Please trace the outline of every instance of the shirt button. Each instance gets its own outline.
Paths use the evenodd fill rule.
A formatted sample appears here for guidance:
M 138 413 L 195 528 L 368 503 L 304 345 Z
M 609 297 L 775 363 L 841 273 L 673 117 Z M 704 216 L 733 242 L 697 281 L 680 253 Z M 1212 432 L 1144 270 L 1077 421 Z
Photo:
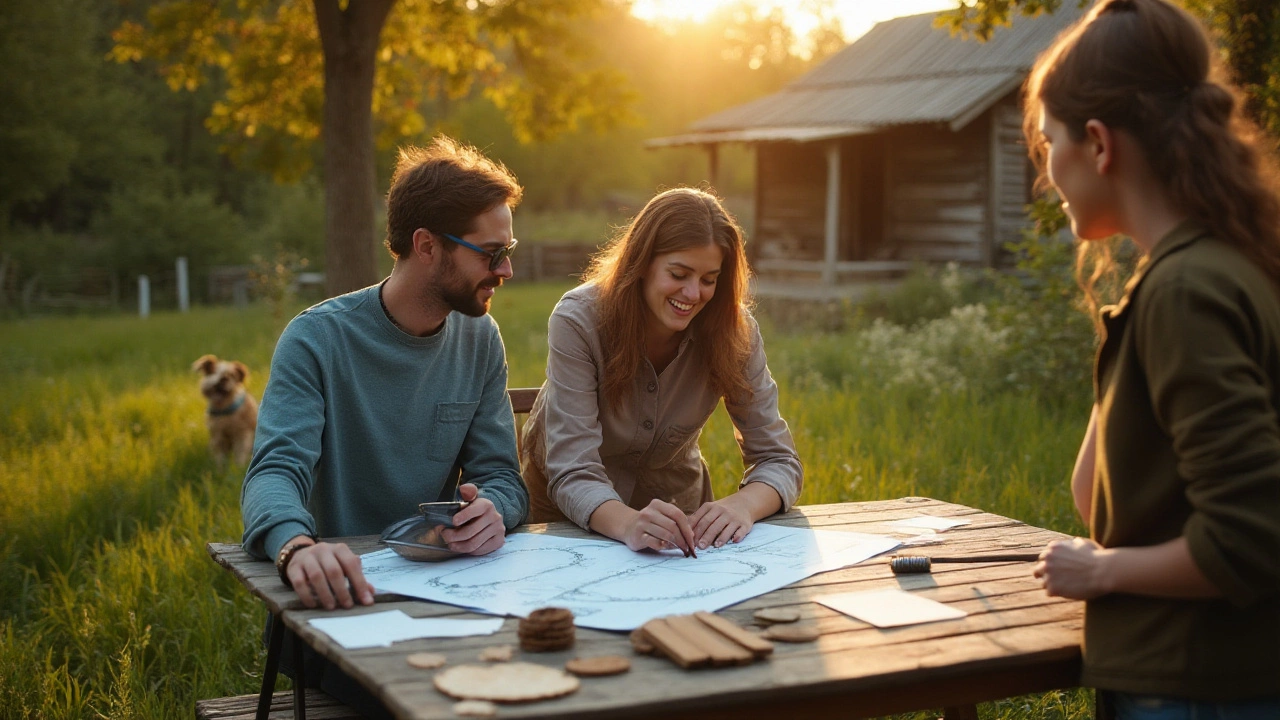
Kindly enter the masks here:
M 645 420 L 642 424 L 645 430 L 649 430 L 653 429 L 653 422 L 650 420 Z
M 648 392 L 652 393 L 656 391 L 657 387 L 656 382 L 650 382 L 647 387 Z

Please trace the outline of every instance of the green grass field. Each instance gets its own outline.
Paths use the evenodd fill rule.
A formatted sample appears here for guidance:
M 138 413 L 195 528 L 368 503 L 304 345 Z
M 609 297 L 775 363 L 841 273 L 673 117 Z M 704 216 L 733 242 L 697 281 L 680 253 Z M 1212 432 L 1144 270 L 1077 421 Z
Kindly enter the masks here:
M 249 388 L 260 397 L 275 340 L 287 320 L 260 306 L 244 310 L 199 308 L 188 314 L 37 319 L 0 323 L 0 718 L 190 718 L 196 699 L 257 691 L 264 653 L 258 638 L 265 611 L 233 579 L 207 558 L 205 541 L 239 541 L 238 472 L 217 473 L 205 450 L 204 407 L 189 365 L 205 352 L 242 360 L 255 371 Z M 890 390 L 858 374 L 853 334 L 784 334 L 763 320 L 766 348 L 807 474 L 802 504 L 923 495 L 974 506 L 1065 532 L 1080 533 L 1066 482 L 1087 414 L 1088 387 L 1077 400 L 1047 404 L 1025 393 L 933 395 Z M 492 304 L 508 349 L 511 386 L 537 386 L 544 376 L 546 317 L 565 286 L 524 285 L 501 290 Z M 1076 691 L 1010 699 L 980 707 L 983 718 L 1090 718 L 1089 693 Z M 703 449 L 721 495 L 734 489 L 742 467 L 727 418 L 721 409 L 703 435 Z

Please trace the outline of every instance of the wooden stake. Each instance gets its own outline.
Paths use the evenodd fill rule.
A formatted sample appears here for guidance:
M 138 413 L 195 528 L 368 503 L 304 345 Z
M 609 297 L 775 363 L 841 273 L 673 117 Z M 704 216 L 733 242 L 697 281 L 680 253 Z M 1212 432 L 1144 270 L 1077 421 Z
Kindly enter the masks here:
M 690 615 L 679 615 L 666 618 L 668 625 L 685 638 L 709 653 L 712 666 L 741 665 L 750 664 L 755 659 L 752 651 L 730 640 Z
M 752 652 L 754 656 L 758 658 L 772 654 L 774 647 L 772 643 L 760 637 L 749 632 L 728 620 L 715 614 L 703 611 L 695 613 L 694 617 L 715 631 Z
M 711 663 L 711 654 L 689 641 L 680 633 L 670 626 L 665 618 L 658 618 L 645 623 L 641 628 L 648 639 L 671 660 L 681 667 L 686 669 Z

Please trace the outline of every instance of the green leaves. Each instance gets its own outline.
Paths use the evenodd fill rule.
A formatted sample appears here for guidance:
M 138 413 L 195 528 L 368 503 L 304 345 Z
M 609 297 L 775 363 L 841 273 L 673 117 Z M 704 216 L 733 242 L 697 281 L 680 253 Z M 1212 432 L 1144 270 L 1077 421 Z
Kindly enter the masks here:
M 435 123 L 424 112 L 430 99 L 459 99 L 471 93 L 476 85 L 504 112 L 522 141 L 544 140 L 584 124 L 608 128 L 623 118 L 632 98 L 620 73 L 599 64 L 596 46 L 583 34 L 583 18 L 603 7 L 604 0 L 548 0 L 543 2 L 436 0 L 398 0 L 374 40 L 377 44 L 375 78 L 370 100 L 375 119 L 378 145 L 385 149 L 422 134 Z M 313 3 L 300 0 L 269 2 L 262 0 L 174 0 L 151 7 L 145 23 L 124 22 L 116 29 L 111 57 L 120 63 L 154 60 L 171 88 L 190 91 L 215 80 L 226 88 L 206 121 L 209 129 L 224 138 L 225 148 L 238 162 L 267 169 L 281 180 L 295 180 L 312 167 L 311 145 L 319 139 L 324 98 L 325 59 Z M 334 11 L 349 20 L 359 8 L 339 3 Z M 353 63 L 352 57 L 331 57 L 329 63 Z
M 967 36 L 971 34 L 984 42 L 990 39 L 997 28 L 1010 26 L 1012 13 L 1016 8 L 1022 15 L 1031 16 L 1053 12 L 1061 6 L 1063 0 L 959 0 L 959 6 L 953 10 L 939 15 L 936 21 L 937 26 L 949 28 L 953 35 Z M 1088 5 L 1089 0 L 1079 0 L 1080 8 Z

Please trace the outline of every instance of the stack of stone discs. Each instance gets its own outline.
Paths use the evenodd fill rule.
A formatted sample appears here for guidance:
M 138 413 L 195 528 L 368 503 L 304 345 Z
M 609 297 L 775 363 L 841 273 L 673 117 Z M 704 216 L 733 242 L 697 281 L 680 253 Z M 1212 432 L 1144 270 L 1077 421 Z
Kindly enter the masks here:
M 575 635 L 572 612 L 565 608 L 548 607 L 535 610 L 519 622 L 518 633 L 521 649 L 528 652 L 546 652 L 562 650 L 572 647 L 575 640 Z

